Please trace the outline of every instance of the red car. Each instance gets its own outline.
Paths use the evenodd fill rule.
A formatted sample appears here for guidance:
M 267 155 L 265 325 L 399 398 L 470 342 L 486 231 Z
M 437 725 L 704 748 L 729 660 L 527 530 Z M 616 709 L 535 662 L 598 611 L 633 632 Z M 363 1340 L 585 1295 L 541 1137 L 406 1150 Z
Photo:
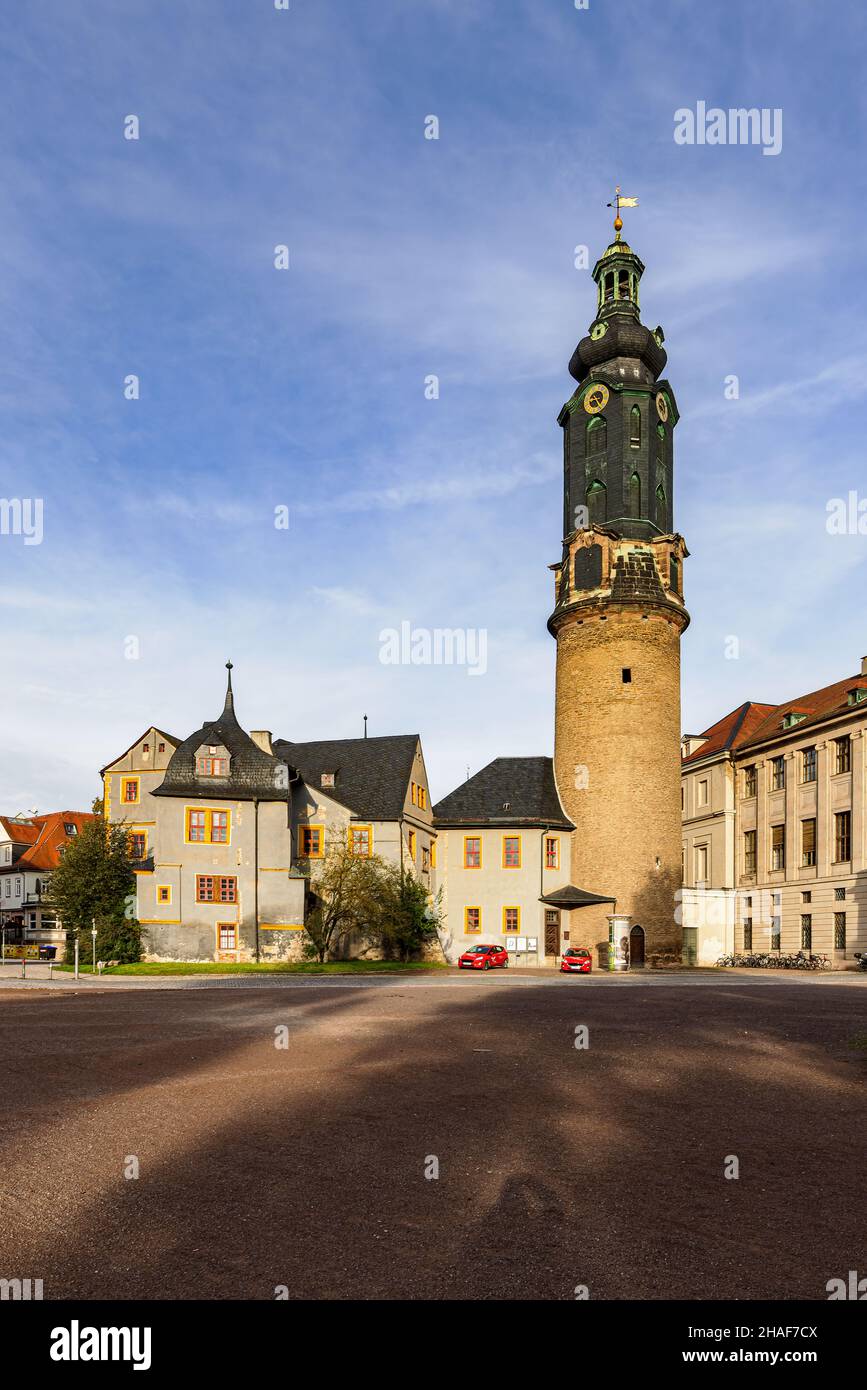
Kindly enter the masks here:
M 467 968 L 487 970 L 495 966 L 507 967 L 509 959 L 508 952 L 505 948 L 495 945 L 479 945 L 469 949 L 460 956 L 458 963 L 460 969 Z
M 590 951 L 584 948 L 570 948 L 563 955 L 560 968 L 561 972 L 572 973 L 576 972 L 583 973 L 590 973 L 592 968 L 592 957 Z

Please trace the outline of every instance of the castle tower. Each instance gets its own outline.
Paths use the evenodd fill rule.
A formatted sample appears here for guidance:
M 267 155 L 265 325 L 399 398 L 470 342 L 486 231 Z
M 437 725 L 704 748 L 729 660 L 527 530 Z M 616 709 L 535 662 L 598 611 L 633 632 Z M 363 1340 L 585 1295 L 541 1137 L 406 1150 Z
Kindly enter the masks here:
M 564 533 L 562 559 L 555 567 L 555 606 L 547 626 L 557 641 L 554 773 L 562 805 L 576 828 L 571 837 L 572 885 L 608 901 L 571 911 L 570 944 L 597 948 L 608 939 L 607 913 L 628 914 L 633 961 L 659 953 L 681 953 L 677 890 L 681 887 L 680 720 L 680 638 L 689 621 L 682 594 L 682 563 L 688 552 L 673 523 L 673 439 L 679 415 L 672 387 L 661 375 L 667 362 L 661 327 L 650 331 L 639 318 L 639 286 L 645 265 L 621 238 L 619 206 L 615 238 L 592 270 L 598 293 L 597 315 L 568 364 L 578 386 L 558 417 L 564 437 Z

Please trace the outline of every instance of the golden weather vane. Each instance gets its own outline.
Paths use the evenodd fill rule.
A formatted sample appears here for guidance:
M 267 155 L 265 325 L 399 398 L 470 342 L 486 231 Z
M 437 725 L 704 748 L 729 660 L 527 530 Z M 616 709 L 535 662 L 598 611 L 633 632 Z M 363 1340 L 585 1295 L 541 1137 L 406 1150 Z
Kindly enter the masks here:
M 614 227 L 616 234 L 616 239 L 619 240 L 623 224 L 620 214 L 621 208 L 628 207 L 635 207 L 639 206 L 638 198 L 632 197 L 622 197 L 619 185 L 615 192 L 615 200 L 607 204 L 608 207 L 613 207 L 617 210 L 614 222 Z

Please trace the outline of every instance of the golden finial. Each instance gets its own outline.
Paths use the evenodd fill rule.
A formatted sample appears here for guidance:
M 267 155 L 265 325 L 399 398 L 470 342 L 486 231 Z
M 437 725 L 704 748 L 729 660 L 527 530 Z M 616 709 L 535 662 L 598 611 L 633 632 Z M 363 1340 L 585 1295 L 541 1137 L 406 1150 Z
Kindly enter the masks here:
M 607 204 L 608 207 L 614 207 L 616 211 L 614 223 L 614 227 L 616 235 L 615 240 L 619 241 L 621 232 L 623 227 L 623 222 L 619 212 L 622 207 L 638 207 L 638 199 L 633 197 L 623 197 L 619 185 L 615 192 L 615 200 Z

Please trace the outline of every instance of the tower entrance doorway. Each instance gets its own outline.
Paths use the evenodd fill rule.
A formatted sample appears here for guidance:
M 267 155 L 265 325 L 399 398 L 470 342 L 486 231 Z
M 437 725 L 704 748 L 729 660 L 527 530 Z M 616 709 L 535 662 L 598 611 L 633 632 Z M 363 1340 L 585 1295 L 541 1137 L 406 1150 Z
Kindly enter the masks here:
M 643 968 L 645 964 L 645 931 L 640 925 L 635 925 L 631 928 L 629 940 L 629 958 L 630 968 Z
M 545 916 L 545 956 L 560 956 L 560 912 L 556 909 L 546 909 Z

